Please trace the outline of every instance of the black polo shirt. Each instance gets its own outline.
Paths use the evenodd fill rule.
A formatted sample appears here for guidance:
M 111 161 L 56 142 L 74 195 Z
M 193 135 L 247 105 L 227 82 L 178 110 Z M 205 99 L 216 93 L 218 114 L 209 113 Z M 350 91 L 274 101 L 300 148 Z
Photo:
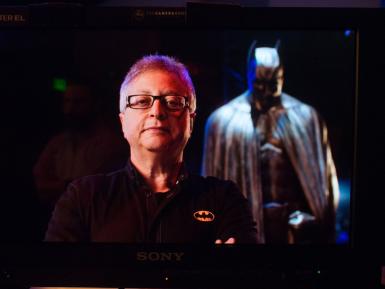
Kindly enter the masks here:
M 214 243 L 216 239 L 226 240 L 231 237 L 235 238 L 237 243 L 256 243 L 256 229 L 248 202 L 243 196 L 233 182 L 220 180 L 213 177 L 203 177 L 195 175 L 190 175 L 183 169 L 174 188 L 164 196 L 162 200 L 157 200 L 156 194 L 150 190 L 132 164 L 128 163 L 126 167 L 115 172 L 84 177 L 70 183 L 66 191 L 59 200 L 56 205 L 45 236 L 45 241 L 92 242 L 162 243 Z

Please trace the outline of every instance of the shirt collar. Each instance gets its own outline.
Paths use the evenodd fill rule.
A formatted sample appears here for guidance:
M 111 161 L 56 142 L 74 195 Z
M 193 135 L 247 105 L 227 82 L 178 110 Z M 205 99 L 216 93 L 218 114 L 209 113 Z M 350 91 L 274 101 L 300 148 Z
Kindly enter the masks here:
M 144 180 L 142 176 L 135 167 L 129 159 L 127 162 L 126 169 L 130 178 L 130 179 L 134 180 L 136 186 L 139 187 L 148 187 Z M 176 181 L 175 186 L 180 184 L 180 183 L 188 178 L 188 171 L 185 163 L 183 162 L 181 165 L 179 173 Z

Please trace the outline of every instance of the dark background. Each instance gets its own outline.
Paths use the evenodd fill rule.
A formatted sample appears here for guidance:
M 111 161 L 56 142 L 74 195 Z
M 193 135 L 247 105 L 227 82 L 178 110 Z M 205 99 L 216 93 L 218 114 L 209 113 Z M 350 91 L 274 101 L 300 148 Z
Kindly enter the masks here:
M 352 31 L 336 30 L 280 31 L 164 29 L 160 31 L 144 29 L 117 29 L 113 30 L 91 29 L 87 30 L 55 29 L 35 29 L 28 30 L 4 29 L 0 31 L 0 55 L 1 127 L 2 135 L 0 147 L 3 156 L 1 164 L 2 192 L 3 198 L 1 207 L 6 217 L 0 221 L 2 228 L 1 240 L 38 241 L 43 237 L 47 220 L 37 199 L 31 169 L 49 138 L 63 129 L 63 120 L 61 116 L 59 93 L 53 89 L 53 79 L 85 78 L 91 82 L 103 101 L 107 117 L 115 123 L 115 128 L 119 130 L 117 114 L 120 83 L 131 64 L 143 55 L 157 53 L 175 56 L 188 66 L 197 92 L 198 113 L 192 138 L 186 150 L 185 159 L 190 169 L 196 173 L 200 171 L 205 121 L 212 111 L 244 91 L 246 87 L 245 71 L 247 50 L 252 40 L 257 40 L 259 45 L 274 46 L 278 38 L 281 42 L 280 51 L 285 70 L 284 91 L 315 107 L 327 123 L 333 154 L 337 168 L 337 173 L 348 189 L 343 209 L 343 216 L 340 220 L 344 230 L 348 230 L 349 218 L 350 183 L 352 173 L 355 88 L 355 35 Z

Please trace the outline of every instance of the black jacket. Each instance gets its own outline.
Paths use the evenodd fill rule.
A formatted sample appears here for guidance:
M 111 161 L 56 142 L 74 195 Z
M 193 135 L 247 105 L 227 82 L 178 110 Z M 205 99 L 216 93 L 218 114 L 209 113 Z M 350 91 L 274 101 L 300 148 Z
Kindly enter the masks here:
M 188 175 L 184 170 L 180 175 L 177 183 L 164 200 L 158 206 L 154 193 L 145 185 L 141 177 L 130 163 L 125 168 L 109 174 L 101 174 L 82 178 L 72 182 L 56 205 L 46 233 L 45 240 L 50 241 L 89 242 L 89 241 L 104 242 L 153 243 L 214 243 L 216 239 L 226 240 L 231 237 L 235 238 L 237 243 L 256 243 L 256 230 L 249 205 L 234 183 L 229 181 L 222 181 L 213 177 L 204 178 L 200 176 Z

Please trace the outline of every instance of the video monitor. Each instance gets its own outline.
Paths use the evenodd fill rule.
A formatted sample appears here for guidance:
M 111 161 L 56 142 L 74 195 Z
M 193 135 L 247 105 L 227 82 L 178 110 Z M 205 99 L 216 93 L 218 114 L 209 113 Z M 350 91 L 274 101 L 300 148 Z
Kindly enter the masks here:
M 380 184 L 382 170 L 380 135 L 383 115 L 380 90 L 384 65 L 383 11 L 338 9 L 250 9 L 230 6 L 200 5 L 185 8 L 113 8 L 51 3 L 26 7 L 0 9 L 0 46 L 1 136 L 0 269 L 0 287 L 13 288 L 46 287 L 167 288 L 256 288 L 281 288 L 285 286 L 303 284 L 302 288 L 343 287 L 347 284 L 366 289 L 384 257 L 376 251 L 382 242 L 376 235 L 384 219 Z
M 142 113 L 150 108 L 136 110 L 119 102 L 121 85 L 132 65 L 143 57 L 171 56 L 185 65 L 195 88 L 196 106 L 191 135 L 183 155 L 184 165 L 190 175 L 204 175 L 234 181 L 247 201 L 258 231 L 258 244 L 349 244 L 354 144 L 354 112 L 356 95 L 357 35 L 354 29 L 286 29 L 166 27 L 70 28 L 35 27 L 18 29 L 1 27 L 0 41 L 2 108 L 1 118 L 2 130 L 1 150 L 4 154 L 1 163 L 3 210 L 1 242 L 33 243 L 46 241 L 73 242 L 125 243 L 138 244 L 137 231 L 146 230 L 132 205 L 129 200 L 114 200 L 115 190 L 131 190 L 123 183 L 110 190 L 111 183 L 95 184 L 97 193 L 105 193 L 100 200 L 81 198 L 84 194 L 91 198 L 99 198 L 77 190 L 76 195 L 84 203 L 68 203 L 64 192 L 74 187 L 73 183 L 86 176 L 124 170 L 132 154 L 122 131 L 122 114 L 126 109 Z M 179 224 L 176 216 L 180 200 L 176 198 L 160 208 L 155 230 L 161 231 L 161 218 L 172 223 L 163 234 L 175 235 L 191 226 L 192 234 L 182 237 L 142 240 L 148 242 L 214 243 L 216 238 L 196 238 L 197 234 L 209 234 L 218 229 L 222 213 L 220 208 L 181 204 Z M 46 237 L 52 216 L 59 227 L 63 218 L 73 218 L 60 229 L 71 233 Z M 174 91 L 158 91 L 163 109 L 172 104 Z M 131 86 L 130 95 L 152 95 L 155 91 L 133 91 Z M 127 232 L 125 222 L 134 219 L 132 226 L 137 232 Z M 168 128 L 158 134 L 172 134 Z M 130 101 L 146 101 L 132 97 Z M 319 223 L 321 218 L 325 222 L 323 228 Z M 122 101 L 129 101 L 127 93 Z M 141 203 L 139 210 L 147 210 Z M 148 86 L 154 85 L 150 77 Z M 199 225 L 206 229 L 195 229 Z

